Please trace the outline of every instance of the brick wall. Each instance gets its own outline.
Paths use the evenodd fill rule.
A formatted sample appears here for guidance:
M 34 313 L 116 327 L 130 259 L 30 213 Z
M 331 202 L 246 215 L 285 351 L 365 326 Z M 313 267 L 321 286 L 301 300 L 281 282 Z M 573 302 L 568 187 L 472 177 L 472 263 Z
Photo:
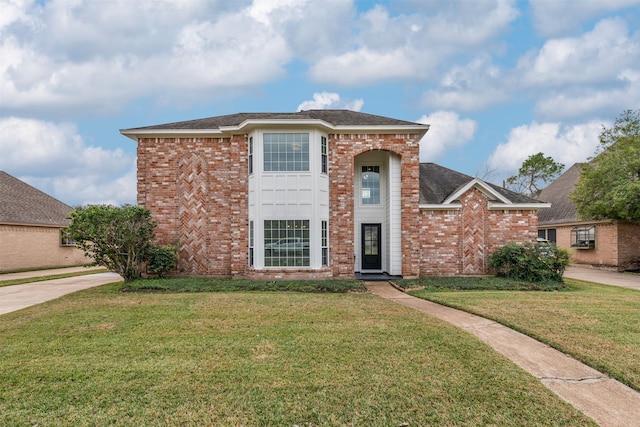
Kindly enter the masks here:
M 537 210 L 488 210 L 488 198 L 480 191 L 474 188 L 467 192 L 460 198 L 461 210 L 422 210 L 420 217 L 421 254 L 420 271 L 421 276 L 450 275 L 476 275 L 489 274 L 488 259 L 497 248 L 511 241 L 523 242 L 528 241 L 535 241 L 537 234 Z
M 60 245 L 60 228 L 10 225 L 0 225 L 0 271 L 8 271 L 22 269 L 31 269 L 47 267 L 75 266 L 90 263 L 90 259 L 84 257 L 84 252 L 74 247 Z
M 401 158 L 402 184 L 401 194 L 402 250 L 403 255 L 402 268 L 404 277 L 417 277 L 420 273 L 420 236 L 416 231 L 420 226 L 419 197 L 419 138 L 416 134 L 386 135 L 354 134 L 331 134 L 329 139 L 330 214 L 331 265 L 334 277 L 354 277 L 354 160 L 357 155 L 372 150 L 386 150 L 396 154 Z
M 178 273 L 185 275 L 218 276 L 243 276 L 247 267 L 247 253 L 246 246 L 248 229 L 247 135 L 234 135 L 226 138 L 140 138 L 138 142 L 138 204 L 149 209 L 158 225 L 156 229 L 156 240 L 161 244 L 179 242 L 180 248 Z
M 618 239 L 619 267 L 622 269 L 627 269 L 631 270 L 640 269 L 640 225 L 633 224 L 628 222 L 618 222 Z

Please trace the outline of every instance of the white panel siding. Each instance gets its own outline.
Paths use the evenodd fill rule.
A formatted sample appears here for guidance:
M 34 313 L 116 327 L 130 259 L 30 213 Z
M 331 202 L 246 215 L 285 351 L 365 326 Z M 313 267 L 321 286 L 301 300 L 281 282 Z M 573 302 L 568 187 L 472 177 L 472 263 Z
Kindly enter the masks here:
M 402 256 L 401 233 L 402 229 L 401 216 L 401 162 L 399 156 L 391 155 L 389 165 L 389 189 L 390 201 L 388 213 L 389 215 L 390 233 L 389 244 L 390 248 L 389 253 L 390 257 L 389 268 L 389 274 L 396 275 L 402 275 Z

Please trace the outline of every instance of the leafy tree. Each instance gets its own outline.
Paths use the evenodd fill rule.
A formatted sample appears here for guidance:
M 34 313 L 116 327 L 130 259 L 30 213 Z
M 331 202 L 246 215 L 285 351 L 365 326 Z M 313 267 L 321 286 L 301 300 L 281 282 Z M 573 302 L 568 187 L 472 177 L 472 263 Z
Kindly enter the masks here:
M 76 241 L 79 248 L 85 251 L 85 255 L 92 257 L 96 265 L 104 266 L 118 273 L 127 281 L 141 277 L 144 263 L 148 258 L 155 225 L 150 213 L 147 209 L 131 205 L 126 205 L 119 207 L 108 205 L 90 205 L 83 207 L 78 207 L 70 215 L 71 223 L 67 230 L 71 238 Z
M 524 161 L 517 174 L 508 178 L 506 182 L 509 188 L 519 193 L 531 196 L 537 196 L 543 188 L 542 185 L 554 180 L 564 169 L 564 164 L 555 162 L 552 157 L 546 157 L 540 152 L 530 156 Z
M 604 127 L 599 137 L 600 144 L 596 152 L 596 156 L 588 163 L 582 165 L 579 182 L 570 196 L 575 205 L 580 218 L 586 220 L 611 219 L 626 220 L 640 225 L 640 110 L 625 110 L 615 121 L 614 125 L 610 128 Z

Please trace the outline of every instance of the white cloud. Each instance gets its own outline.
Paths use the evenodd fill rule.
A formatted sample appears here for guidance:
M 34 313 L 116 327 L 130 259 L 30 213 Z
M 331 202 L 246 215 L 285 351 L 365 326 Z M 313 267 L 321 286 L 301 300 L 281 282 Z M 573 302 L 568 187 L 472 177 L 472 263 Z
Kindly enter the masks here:
M 482 45 L 485 50 L 491 50 L 490 42 L 502 32 L 519 15 L 513 1 L 503 0 L 482 2 L 459 1 L 452 7 L 449 3 L 439 2 L 432 4 L 433 13 L 426 14 L 420 1 L 414 5 L 418 13 L 390 15 L 387 9 L 378 4 L 360 16 L 353 26 L 359 31 L 351 45 L 347 42 L 342 50 L 328 54 L 311 66 L 309 74 L 316 81 L 351 86 L 358 86 L 385 80 L 413 79 L 424 80 L 432 76 L 437 65 L 453 55 Z
M 346 109 L 359 112 L 364 104 L 364 100 L 358 99 L 351 101 L 342 100 L 338 93 L 328 92 L 313 93 L 313 100 L 308 100 L 304 101 L 298 106 L 297 111 L 316 109 Z
M 78 204 L 103 202 L 134 203 L 136 198 L 135 158 L 120 149 L 108 150 L 98 147 L 87 146 L 73 123 L 56 123 L 22 118 L 10 117 L 0 119 L 0 143 L 2 154 L 0 168 L 68 204 Z
M 420 142 L 420 162 L 434 162 L 447 150 L 461 146 L 472 140 L 477 128 L 476 122 L 470 119 L 461 119 L 455 112 L 445 111 L 438 111 L 429 115 L 424 115 L 416 122 L 430 125 L 429 130 Z
M 569 1 L 530 0 L 530 4 L 533 10 L 534 16 L 534 25 L 540 34 L 547 37 L 551 37 L 565 34 L 579 28 L 580 24 L 605 12 L 613 11 L 630 7 L 636 5 L 640 5 L 640 0 L 591 0 Z
M 427 108 L 438 108 L 468 111 L 481 109 L 487 106 L 501 102 L 507 99 L 507 94 L 509 83 L 503 72 L 497 66 L 493 65 L 488 57 L 484 56 L 475 59 L 464 66 L 454 66 L 442 77 L 439 88 L 427 91 L 422 96 L 421 104 Z
M 9 17 L 3 19 L 0 29 L 0 91 L 3 95 L 3 108 L 10 113 L 49 111 L 118 111 L 129 100 L 152 95 L 172 99 L 193 98 L 206 99 L 222 91 L 240 87 L 254 86 L 284 76 L 284 67 L 293 57 L 282 29 L 268 23 L 268 12 L 256 13 L 258 5 L 245 7 L 242 3 L 233 3 L 234 10 L 229 10 L 229 2 L 210 2 L 205 0 L 148 2 L 111 1 L 105 8 L 105 2 L 52 0 L 43 4 L 28 2 L 16 3 Z M 298 6 L 293 0 L 291 7 Z
M 534 122 L 529 125 L 522 125 L 511 130 L 506 143 L 498 145 L 488 160 L 488 168 L 495 171 L 511 173 L 518 170 L 523 162 L 531 155 L 541 152 L 568 167 L 578 162 L 583 162 L 593 155 L 598 144 L 598 136 L 602 130 L 602 126 L 608 124 L 596 121 L 567 126 L 563 126 L 559 123 L 538 123 Z
M 570 38 L 554 39 L 547 41 L 538 52 L 532 52 L 521 59 L 518 64 L 518 68 L 522 73 L 523 79 L 526 84 L 533 86 L 553 87 L 576 86 L 587 84 L 595 84 L 615 78 L 621 70 L 630 69 L 637 69 L 640 59 L 640 38 L 636 35 L 629 37 L 625 21 L 618 18 L 601 20 L 592 30 L 578 37 Z

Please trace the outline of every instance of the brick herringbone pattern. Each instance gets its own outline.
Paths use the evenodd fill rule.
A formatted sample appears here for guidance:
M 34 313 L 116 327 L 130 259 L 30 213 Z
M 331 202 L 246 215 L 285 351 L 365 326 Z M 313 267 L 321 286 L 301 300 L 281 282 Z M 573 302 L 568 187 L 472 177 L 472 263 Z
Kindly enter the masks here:
M 204 275 L 208 273 L 207 263 L 208 253 L 207 218 L 207 174 L 205 161 L 198 155 L 191 153 L 180 159 L 178 169 L 179 202 L 180 248 L 178 270 L 182 273 L 198 275 Z
M 463 248 L 462 252 L 463 258 L 463 274 L 484 274 L 484 255 L 485 243 L 484 226 L 485 218 L 484 211 L 486 204 L 486 200 L 477 190 L 467 193 L 463 198 L 462 218 L 463 226 Z

